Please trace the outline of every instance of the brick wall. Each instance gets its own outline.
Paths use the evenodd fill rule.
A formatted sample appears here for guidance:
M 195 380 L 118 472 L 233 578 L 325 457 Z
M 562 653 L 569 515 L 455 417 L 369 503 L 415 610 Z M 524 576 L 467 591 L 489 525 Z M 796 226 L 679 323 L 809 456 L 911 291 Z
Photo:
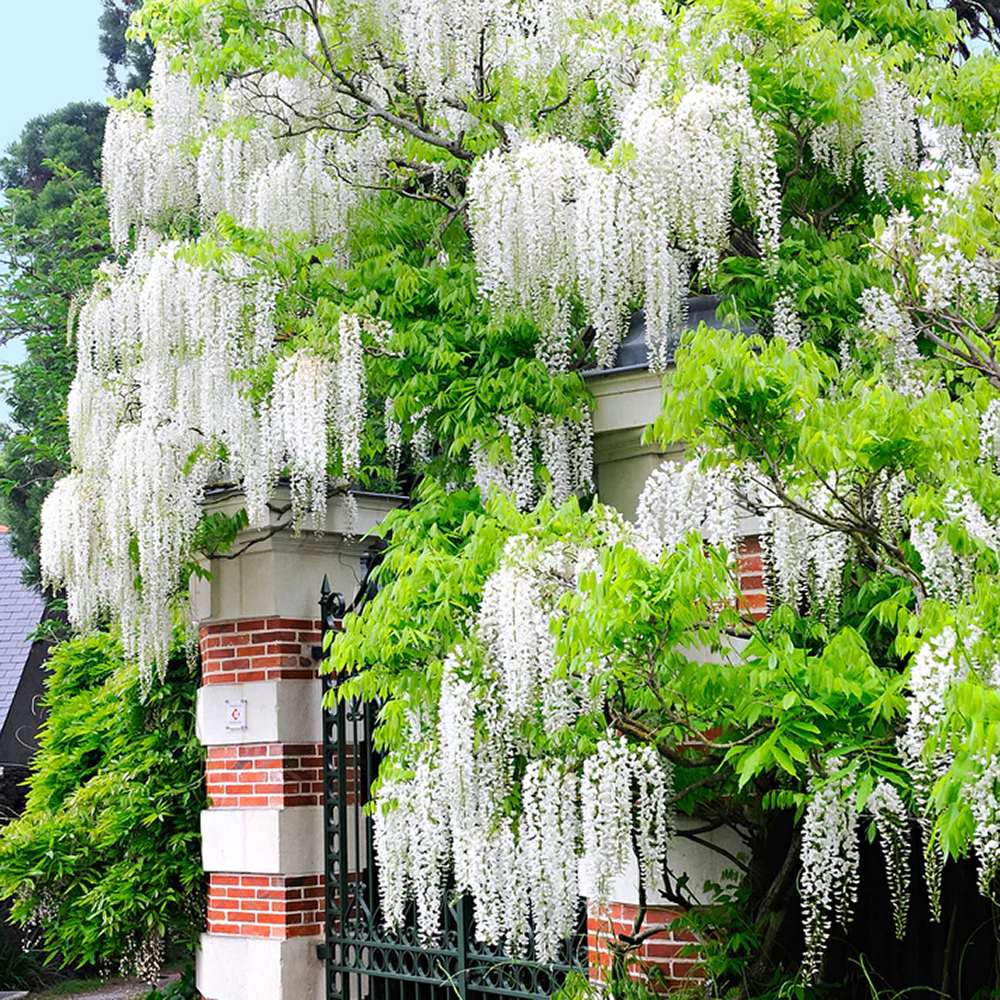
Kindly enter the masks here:
M 208 897 L 208 929 L 210 933 L 248 937 L 261 937 L 279 939 L 322 935 L 325 907 L 325 893 L 322 875 L 257 875 L 212 873 L 209 880 Z
M 667 992 L 703 982 L 698 966 L 698 960 L 693 947 L 697 940 L 687 931 L 670 927 L 680 915 L 679 911 L 664 907 L 648 907 L 641 930 L 661 929 L 643 941 L 632 955 L 629 968 L 633 979 L 646 981 L 659 992 Z M 632 935 L 638 906 L 627 903 L 612 903 L 602 909 L 591 905 L 588 915 L 588 951 L 591 979 L 596 983 L 603 982 L 612 963 L 612 943 L 619 937 Z
M 747 536 L 739 541 L 737 557 L 741 595 L 740 608 L 747 611 L 755 618 L 761 619 L 767 614 L 768 604 L 765 583 L 763 554 L 759 536 Z
M 296 871 L 317 872 L 320 862 L 314 867 L 285 869 L 284 873 L 249 866 L 209 873 L 208 933 L 229 944 L 238 937 L 283 942 L 322 937 L 324 916 L 323 874 L 291 874 Z M 322 745 L 312 742 L 288 742 L 240 744 L 223 732 L 207 750 L 206 778 L 211 809 L 314 809 L 323 803 Z M 248 697 L 248 712 L 255 712 L 252 691 L 258 682 L 314 680 L 318 674 L 310 652 L 320 641 L 319 622 L 310 618 L 266 617 L 204 625 L 200 633 L 204 685 L 246 684 L 239 697 Z M 632 976 L 649 980 L 665 992 L 700 982 L 693 937 L 669 926 L 678 915 L 673 909 L 650 907 L 644 926 L 660 928 L 640 945 L 630 960 Z M 599 983 L 611 963 L 611 943 L 617 936 L 630 934 L 638 907 L 629 903 L 614 903 L 602 910 L 592 909 L 588 921 L 588 947 L 593 979 Z M 742 606 L 757 618 L 767 614 L 764 567 L 759 539 L 752 537 L 741 540 L 738 553 Z M 231 1000 L 220 990 L 213 1000 Z M 347 790 L 348 801 L 355 800 L 351 789 Z
M 266 744 L 210 747 L 207 751 L 206 778 L 210 806 L 214 808 L 243 808 L 323 805 L 323 761 L 322 744 Z
M 317 620 L 290 618 L 257 619 L 216 623 L 204 626 L 200 631 L 203 684 L 245 683 L 264 680 L 309 679 L 316 676 L 316 669 L 311 657 L 311 647 L 321 642 L 320 624 Z

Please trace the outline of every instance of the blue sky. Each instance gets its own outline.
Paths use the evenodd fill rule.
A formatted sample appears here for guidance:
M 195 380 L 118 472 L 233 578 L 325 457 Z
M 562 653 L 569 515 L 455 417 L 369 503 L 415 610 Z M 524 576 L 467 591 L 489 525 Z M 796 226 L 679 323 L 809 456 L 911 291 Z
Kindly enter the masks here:
M 101 7 L 100 0 L 32 0 L 27 2 L 3 0 L 3 18 L 0 37 L 0 149 L 6 149 L 29 119 L 76 100 L 102 100 L 106 98 L 103 61 L 98 51 L 97 22 Z M 17 343 L 0 348 L 0 364 L 16 361 L 24 354 Z M 6 415 L 0 407 L 0 420 Z
M 4 2 L 2 30 L 0 34 L 0 140 L 0 147 L 6 148 L 17 136 L 24 123 L 31 118 L 75 100 L 103 99 L 105 95 L 103 63 L 97 49 L 97 21 L 101 7 L 100 0 L 36 0 L 32 2 Z

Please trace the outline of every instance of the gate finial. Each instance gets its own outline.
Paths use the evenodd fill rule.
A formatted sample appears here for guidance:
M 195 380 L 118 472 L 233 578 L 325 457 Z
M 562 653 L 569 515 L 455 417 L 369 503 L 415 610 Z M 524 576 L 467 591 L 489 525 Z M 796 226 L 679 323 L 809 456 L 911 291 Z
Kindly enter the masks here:
M 325 574 L 321 585 L 319 605 L 321 613 L 320 619 L 322 631 L 326 632 L 336 627 L 337 620 L 342 618 L 346 610 L 346 605 L 342 594 L 333 590 L 327 574 Z

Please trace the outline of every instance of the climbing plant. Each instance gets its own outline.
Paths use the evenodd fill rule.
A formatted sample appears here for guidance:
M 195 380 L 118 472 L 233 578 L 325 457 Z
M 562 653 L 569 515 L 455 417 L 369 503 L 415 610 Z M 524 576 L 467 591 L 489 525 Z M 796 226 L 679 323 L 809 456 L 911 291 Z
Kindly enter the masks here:
M 73 470 L 46 499 L 41 567 L 48 581 L 63 583 L 78 628 L 112 614 L 146 685 L 167 666 L 177 598 L 205 528 L 200 504 L 211 484 L 240 486 L 248 525 L 313 525 L 332 490 L 407 488 L 414 502 L 389 518 L 380 592 L 333 647 L 344 691 L 382 700 L 376 843 L 385 911 L 393 921 L 415 900 L 422 934 L 433 940 L 446 873 L 472 897 L 482 937 L 549 956 L 573 924 L 579 863 L 598 902 L 634 856 L 645 898 L 666 897 L 711 941 L 713 916 L 732 941 L 712 980 L 745 996 L 861 978 L 826 947 L 872 885 L 893 903 L 892 932 L 934 936 L 946 879 L 972 856 L 987 921 L 998 867 L 995 660 L 998 471 L 997 57 L 970 51 L 966 22 L 923 2 L 476 0 L 147 0 L 132 30 L 157 48 L 150 91 L 123 100 L 109 116 L 103 161 L 114 255 L 73 323 L 79 364 L 68 413 Z M 583 371 L 612 364 L 634 311 L 644 309 L 651 368 L 667 373 L 663 414 L 647 434 L 663 450 L 683 443 L 688 457 L 651 475 L 632 525 L 593 498 L 591 427 Z M 684 812 L 735 831 L 734 878 L 711 902 L 673 863 Z M 761 621 L 739 602 L 736 555 L 746 532 L 762 537 L 771 608 Z M 691 331 L 677 344 L 690 293 L 717 292 L 731 329 Z M 931 975 L 944 990 L 960 963 L 951 944 Z M 875 840 L 885 865 L 863 865 Z

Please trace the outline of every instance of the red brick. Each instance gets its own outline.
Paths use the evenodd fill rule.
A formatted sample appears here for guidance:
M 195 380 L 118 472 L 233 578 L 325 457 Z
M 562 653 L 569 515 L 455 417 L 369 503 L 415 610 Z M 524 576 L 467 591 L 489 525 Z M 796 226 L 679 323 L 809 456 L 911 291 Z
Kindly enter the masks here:
M 209 920 L 208 927 L 209 932 L 219 934 L 239 935 L 241 930 L 240 926 L 236 924 L 222 922 L 214 923 Z
M 240 926 L 240 936 L 249 937 L 271 937 L 275 936 L 270 927 L 253 924 L 245 924 Z
M 231 634 L 214 634 L 203 633 L 200 639 L 201 649 L 210 649 L 224 646 L 231 646 L 233 641 Z
M 660 960 L 673 958 L 677 956 L 685 945 L 675 941 L 663 941 L 653 938 L 644 943 L 643 954 L 650 959 Z
M 320 936 L 323 932 L 323 924 L 311 924 L 288 928 L 287 937 L 299 937 Z
M 315 620 L 311 619 L 287 618 L 278 617 L 274 618 L 268 618 L 265 624 L 259 627 L 270 629 L 309 629 L 315 627 Z
M 649 907 L 642 928 L 657 931 L 646 939 L 630 957 L 629 973 L 634 980 L 650 982 L 659 993 L 703 978 L 691 933 L 673 929 L 671 925 L 680 914 L 670 907 Z M 613 903 L 602 909 L 592 907 L 588 915 L 588 950 L 592 981 L 601 982 L 612 961 L 612 946 L 614 936 L 632 934 L 637 907 L 631 904 Z
M 292 666 L 296 667 L 299 665 L 297 661 L 290 663 L 287 656 L 281 655 L 263 655 L 253 657 L 253 664 L 255 668 L 273 667 Z
M 255 643 L 263 643 L 268 644 L 276 642 L 290 642 L 294 643 L 297 637 L 297 631 L 286 629 L 271 629 L 266 631 L 256 632 L 252 634 L 252 641 Z
M 221 672 L 235 672 L 249 668 L 251 664 L 250 659 L 243 657 L 234 657 L 227 651 L 218 651 L 227 654 L 215 661 L 210 660 L 205 664 L 203 660 L 205 671 L 214 674 Z
M 215 623 L 202 626 L 200 630 L 200 636 L 202 637 L 236 631 L 236 622 L 231 622 Z
M 267 652 L 269 655 L 276 654 L 293 654 L 299 657 L 302 657 L 302 644 L 295 642 L 276 641 L 267 643 Z
M 251 633 L 258 630 L 268 628 L 266 619 L 257 618 L 253 619 L 241 620 L 236 623 L 236 630 L 243 633 Z
M 235 887 L 230 887 L 224 895 L 226 899 L 239 900 L 253 900 L 256 894 L 253 888 Z M 210 888 L 210 898 L 212 898 L 212 893 Z

